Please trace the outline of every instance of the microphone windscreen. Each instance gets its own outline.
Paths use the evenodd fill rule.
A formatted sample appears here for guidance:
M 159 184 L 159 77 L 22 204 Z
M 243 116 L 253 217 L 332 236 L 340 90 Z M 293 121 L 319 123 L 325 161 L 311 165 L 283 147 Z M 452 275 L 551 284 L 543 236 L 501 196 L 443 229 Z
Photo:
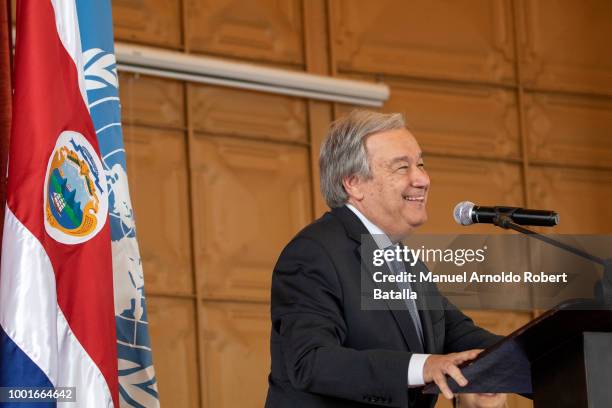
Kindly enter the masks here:
M 472 219 L 471 214 L 473 208 L 475 204 L 469 201 L 465 201 L 458 203 L 455 207 L 453 212 L 453 216 L 455 220 L 458 224 L 466 226 L 474 223 Z

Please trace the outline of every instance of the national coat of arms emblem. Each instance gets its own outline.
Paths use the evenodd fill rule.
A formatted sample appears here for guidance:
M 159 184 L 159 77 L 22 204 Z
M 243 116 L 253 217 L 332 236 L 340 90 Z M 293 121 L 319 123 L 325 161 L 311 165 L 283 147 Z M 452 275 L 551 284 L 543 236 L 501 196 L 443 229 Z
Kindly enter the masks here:
M 64 131 L 59 136 L 48 163 L 44 187 L 44 210 L 45 228 L 48 234 L 57 241 L 67 244 L 77 244 L 89 240 L 101 230 L 105 223 L 108 211 L 108 203 L 107 190 L 102 164 L 95 150 L 82 134 L 72 131 Z

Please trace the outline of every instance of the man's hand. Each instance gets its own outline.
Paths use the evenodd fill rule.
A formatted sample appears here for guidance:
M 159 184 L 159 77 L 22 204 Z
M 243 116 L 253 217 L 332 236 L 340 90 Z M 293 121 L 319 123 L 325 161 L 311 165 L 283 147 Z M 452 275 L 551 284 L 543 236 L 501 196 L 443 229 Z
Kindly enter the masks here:
M 443 355 L 432 355 L 427 358 L 423 367 L 423 375 L 425 382 L 429 382 L 434 381 L 440 389 L 444 396 L 448 399 L 452 399 L 453 395 L 447 383 L 445 376 L 446 374 L 453 378 L 461 387 L 465 386 L 468 382 L 457 366 L 466 361 L 475 359 L 483 349 L 474 349 L 462 352 Z

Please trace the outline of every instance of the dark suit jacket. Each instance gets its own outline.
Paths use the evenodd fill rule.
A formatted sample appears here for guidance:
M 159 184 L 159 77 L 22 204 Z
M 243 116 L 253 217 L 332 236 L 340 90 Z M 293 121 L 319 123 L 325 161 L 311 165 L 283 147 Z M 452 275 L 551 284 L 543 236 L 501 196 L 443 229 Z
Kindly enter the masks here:
M 424 350 L 417 338 L 415 328 L 405 304 L 389 303 L 389 307 L 382 310 L 363 310 L 361 302 L 361 238 L 369 232 L 352 211 L 346 207 L 334 209 L 302 230 L 283 250 L 273 272 L 271 298 L 271 369 L 266 408 L 319 407 L 363 407 L 375 405 L 399 407 L 432 407 L 435 403 L 435 397 L 423 395 L 420 388 L 407 388 L 407 371 L 412 352 L 439 354 L 486 347 L 497 341 L 498 337 L 478 327 L 438 292 L 434 284 L 411 284 L 417 292 L 429 292 L 424 306 L 424 297 L 419 296 L 419 312 L 424 334 Z

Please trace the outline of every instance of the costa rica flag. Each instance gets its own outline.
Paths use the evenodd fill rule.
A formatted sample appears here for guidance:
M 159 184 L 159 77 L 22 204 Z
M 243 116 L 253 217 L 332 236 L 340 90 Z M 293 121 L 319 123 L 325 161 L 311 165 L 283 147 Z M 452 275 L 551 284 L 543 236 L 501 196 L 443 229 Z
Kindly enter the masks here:
M 76 0 L 22 0 L 17 2 L 17 23 L 14 76 L 13 113 L 9 158 L 7 194 L 0 275 L 0 387 L 75 387 L 76 403 L 69 404 L 75 407 L 119 407 L 117 348 L 113 284 L 113 266 L 109 217 L 109 191 L 98 141 L 89 108 Z

